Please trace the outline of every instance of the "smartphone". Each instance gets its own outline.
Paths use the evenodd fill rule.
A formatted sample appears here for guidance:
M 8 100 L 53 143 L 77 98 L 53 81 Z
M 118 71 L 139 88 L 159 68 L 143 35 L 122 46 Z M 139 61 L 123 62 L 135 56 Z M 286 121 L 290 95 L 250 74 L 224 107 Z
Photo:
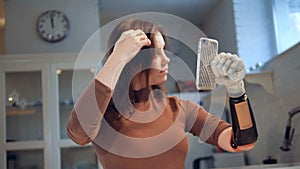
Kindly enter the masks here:
M 212 70 L 211 65 L 212 60 L 217 56 L 218 52 L 218 41 L 214 39 L 206 38 L 201 37 L 199 40 L 198 45 L 197 60 L 196 79 L 196 86 L 198 90 L 212 90 L 217 87 L 216 86 L 215 80 L 215 76 Z

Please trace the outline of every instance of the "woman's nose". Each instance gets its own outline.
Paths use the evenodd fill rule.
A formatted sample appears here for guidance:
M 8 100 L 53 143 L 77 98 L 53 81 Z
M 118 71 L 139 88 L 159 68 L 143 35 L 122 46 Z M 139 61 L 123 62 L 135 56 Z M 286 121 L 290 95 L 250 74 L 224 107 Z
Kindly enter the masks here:
M 163 54 L 162 59 L 162 64 L 164 65 L 169 63 L 170 62 L 170 58 L 165 54 Z

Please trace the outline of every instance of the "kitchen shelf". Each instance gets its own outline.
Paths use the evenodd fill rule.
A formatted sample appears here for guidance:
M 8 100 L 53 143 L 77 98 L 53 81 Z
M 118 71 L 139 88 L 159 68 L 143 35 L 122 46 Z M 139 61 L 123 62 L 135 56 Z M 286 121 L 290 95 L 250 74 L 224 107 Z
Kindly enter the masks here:
M 43 141 L 18 141 L 16 142 L 9 142 L 5 143 L 5 149 L 9 151 L 18 150 L 24 150 L 39 149 L 43 149 L 44 145 Z
M 32 108 L 28 109 L 25 109 L 23 110 L 19 108 L 7 108 L 6 115 L 7 116 L 23 115 L 31 115 L 37 112 L 36 111 L 36 110 Z

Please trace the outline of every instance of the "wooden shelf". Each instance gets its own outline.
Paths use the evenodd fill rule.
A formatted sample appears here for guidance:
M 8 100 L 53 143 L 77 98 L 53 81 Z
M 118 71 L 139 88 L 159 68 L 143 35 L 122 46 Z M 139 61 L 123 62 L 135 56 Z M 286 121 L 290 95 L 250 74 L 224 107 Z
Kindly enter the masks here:
M 42 107 L 43 109 L 42 105 L 38 105 L 40 106 L 29 106 L 25 108 L 27 109 L 22 109 L 18 107 L 6 107 L 6 116 L 11 116 L 26 115 L 32 115 L 39 112 L 42 112 Z
M 23 115 L 30 115 L 36 113 L 36 110 L 32 108 L 28 109 L 26 109 L 22 110 L 18 108 L 15 108 L 11 109 L 11 108 L 7 110 L 6 115 L 6 116 L 10 116 Z

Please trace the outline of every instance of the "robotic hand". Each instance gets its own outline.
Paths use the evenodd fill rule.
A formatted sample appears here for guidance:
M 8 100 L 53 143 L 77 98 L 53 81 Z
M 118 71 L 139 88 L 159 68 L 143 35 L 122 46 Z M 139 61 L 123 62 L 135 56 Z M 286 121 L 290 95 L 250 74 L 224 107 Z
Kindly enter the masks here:
M 224 84 L 226 86 L 227 92 L 229 97 L 236 98 L 242 96 L 245 92 L 244 84 L 243 79 L 245 76 L 245 66 L 242 60 L 237 55 L 229 53 L 221 53 L 212 61 L 211 66 L 213 71 L 216 77 L 216 83 L 220 85 Z
M 229 53 L 221 53 L 211 62 L 211 67 L 216 77 L 216 83 L 220 85 L 220 84 L 224 84 L 226 87 L 228 96 L 230 97 L 229 102 L 231 113 L 232 121 L 233 137 L 231 141 L 231 146 L 236 149 L 238 146 L 250 144 L 254 143 L 257 139 L 258 135 L 254 116 L 249 99 L 245 93 L 244 83 L 243 80 L 245 76 L 245 67 L 243 61 L 236 55 Z

